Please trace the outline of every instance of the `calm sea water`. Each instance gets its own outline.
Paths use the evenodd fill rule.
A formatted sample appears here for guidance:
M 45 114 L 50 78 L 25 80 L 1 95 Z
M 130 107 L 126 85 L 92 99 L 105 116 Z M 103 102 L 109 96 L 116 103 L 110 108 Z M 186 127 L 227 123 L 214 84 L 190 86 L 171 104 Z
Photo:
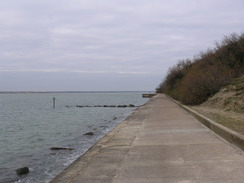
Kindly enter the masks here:
M 98 107 L 80 108 L 74 107 L 77 105 L 114 105 L 133 104 L 137 106 L 144 104 L 147 100 L 141 97 L 141 92 L 123 92 L 119 93 L 45 93 L 39 94 L 35 93 L 29 94 L 0 94 L 0 183 L 14 182 L 21 183 L 45 183 L 49 181 L 81 155 L 103 136 L 107 133 L 132 112 L 136 108 L 102 108 Z M 15 170 L 21 167 L 26 167 L 30 167 L 30 174 L 21 177 L 17 176 Z M 49 149 L 52 147 L 67 147 L 75 149 L 72 151 L 53 151 Z M 56 97 L 56 108 L 53 110 L 53 97 Z M 94 136 L 84 136 L 85 132 L 93 132 Z

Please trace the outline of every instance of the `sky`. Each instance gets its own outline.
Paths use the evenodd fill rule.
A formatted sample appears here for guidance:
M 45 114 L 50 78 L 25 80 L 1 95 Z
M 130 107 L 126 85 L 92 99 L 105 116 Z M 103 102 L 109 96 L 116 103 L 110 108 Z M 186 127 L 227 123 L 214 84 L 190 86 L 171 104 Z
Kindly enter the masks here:
M 239 34 L 244 33 L 244 0 L 112 0 L 0 0 L 0 91 L 143 91 L 153 91 L 164 78 L 168 70 L 180 60 L 193 57 L 201 52 L 213 47 L 216 42 L 233 33 Z

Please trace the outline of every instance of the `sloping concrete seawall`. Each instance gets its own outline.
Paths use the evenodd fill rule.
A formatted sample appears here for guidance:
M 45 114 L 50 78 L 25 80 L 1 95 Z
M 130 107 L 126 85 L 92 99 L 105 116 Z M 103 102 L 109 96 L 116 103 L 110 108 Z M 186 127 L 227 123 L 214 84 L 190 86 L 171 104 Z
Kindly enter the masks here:
M 244 156 L 243 151 L 234 147 L 214 133 L 177 105 L 163 94 L 159 94 L 148 101 L 147 103 L 136 110 L 127 118 L 83 155 L 54 179 L 50 183 L 163 183 L 204 183 L 208 182 L 219 183 L 243 183 L 244 177 Z

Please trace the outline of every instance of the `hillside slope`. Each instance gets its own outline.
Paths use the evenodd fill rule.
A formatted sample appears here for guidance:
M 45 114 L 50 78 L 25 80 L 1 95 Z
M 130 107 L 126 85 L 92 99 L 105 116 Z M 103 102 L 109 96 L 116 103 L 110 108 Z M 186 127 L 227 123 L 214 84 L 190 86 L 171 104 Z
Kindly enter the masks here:
M 244 33 L 240 35 L 234 34 L 227 37 L 220 43 L 216 43 L 215 47 L 199 54 L 192 59 L 185 59 L 181 60 L 174 66 L 169 69 L 165 78 L 156 89 L 156 93 L 164 93 L 186 105 L 199 105 L 207 101 L 213 94 L 215 97 L 209 100 L 208 104 L 211 106 L 214 105 L 221 109 L 238 111 L 243 104 L 244 103 L 237 103 L 241 96 L 239 95 L 238 86 L 243 92 L 243 77 L 235 81 L 238 83 L 233 83 L 229 85 L 235 78 L 239 77 L 244 74 Z M 222 89 L 219 95 L 215 95 L 221 88 L 226 85 L 230 86 Z M 232 96 L 230 100 L 224 100 L 230 98 L 229 95 Z M 239 112 L 243 111 L 242 108 Z
M 228 85 L 223 88 L 206 102 L 200 105 L 196 106 L 192 106 L 192 108 L 207 117 L 243 135 L 244 135 L 244 74 L 242 77 L 235 79 Z
M 209 100 L 201 105 L 202 106 L 211 107 L 219 109 L 226 111 L 231 111 L 235 112 L 244 113 L 244 74 L 242 77 L 235 79 L 228 85 L 223 88 L 217 93 L 212 97 L 208 99 Z

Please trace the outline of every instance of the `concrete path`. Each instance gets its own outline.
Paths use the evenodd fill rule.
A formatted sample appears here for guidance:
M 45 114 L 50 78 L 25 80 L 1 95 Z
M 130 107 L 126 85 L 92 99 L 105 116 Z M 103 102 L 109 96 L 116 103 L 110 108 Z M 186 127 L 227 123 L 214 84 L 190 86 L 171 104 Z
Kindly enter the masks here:
M 203 125 L 165 96 L 161 94 L 154 97 L 145 105 L 141 107 L 120 124 L 106 136 L 102 139 L 85 154 L 56 178 L 51 183 L 244 183 L 244 155 L 242 151 L 232 146 Z

